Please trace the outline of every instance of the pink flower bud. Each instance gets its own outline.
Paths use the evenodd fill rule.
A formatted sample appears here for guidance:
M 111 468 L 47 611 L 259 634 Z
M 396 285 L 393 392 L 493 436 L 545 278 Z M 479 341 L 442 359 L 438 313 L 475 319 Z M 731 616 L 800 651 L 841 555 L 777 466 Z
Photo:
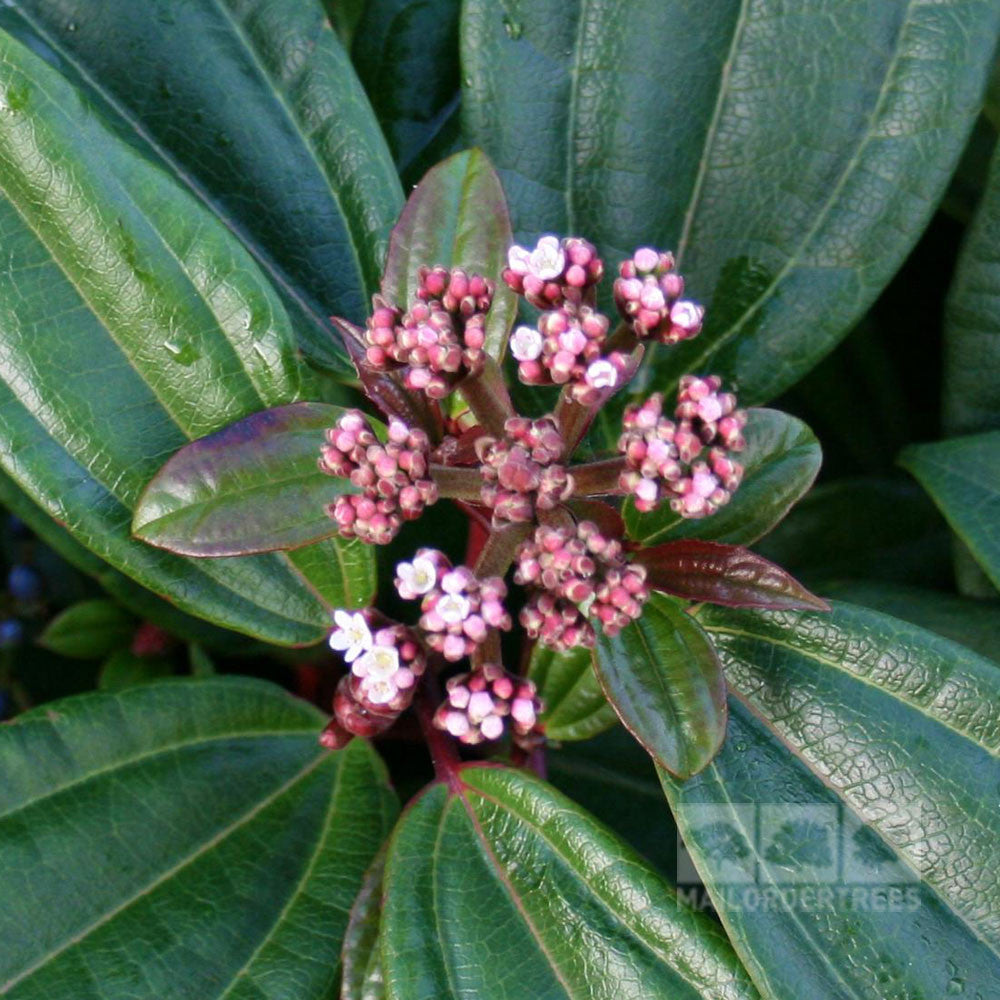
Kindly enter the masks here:
M 501 738 L 509 721 L 514 742 L 527 749 L 537 746 L 544 738 L 539 720 L 544 708 L 537 696 L 535 685 L 530 681 L 513 677 L 498 664 L 486 663 L 476 671 L 451 677 L 446 684 L 447 697 L 435 714 L 433 724 L 465 744 L 472 745 Z
M 387 444 L 380 443 L 360 411 L 347 411 L 327 433 L 327 442 L 321 449 L 319 467 L 328 474 L 349 479 L 362 493 L 337 498 L 327 509 L 343 537 L 360 539 L 373 544 L 386 544 L 397 534 L 404 520 L 415 518 L 438 499 L 437 486 L 426 474 L 429 462 L 430 442 L 423 430 L 409 428 L 400 420 L 391 421 Z
M 620 488 L 633 496 L 637 511 L 646 512 L 654 510 L 663 499 L 668 499 L 673 510 L 685 518 L 707 517 L 728 501 L 742 478 L 742 467 L 728 454 L 744 448 L 742 431 L 747 415 L 735 409 L 737 399 L 731 394 L 720 393 L 721 379 L 714 376 L 702 378 L 687 374 L 681 379 L 675 413 L 676 423 L 662 416 L 662 396 L 656 394 L 640 405 L 626 407 L 619 450 L 627 462 L 620 479 Z M 701 458 L 708 448 L 708 462 Z

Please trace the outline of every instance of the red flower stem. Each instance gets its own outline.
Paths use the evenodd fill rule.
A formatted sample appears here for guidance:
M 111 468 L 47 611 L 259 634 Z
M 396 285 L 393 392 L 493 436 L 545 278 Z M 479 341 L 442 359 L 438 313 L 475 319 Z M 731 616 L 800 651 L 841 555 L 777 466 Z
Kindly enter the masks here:
M 574 482 L 573 496 L 594 496 L 620 494 L 619 479 L 625 468 L 625 459 L 621 456 L 573 466 L 571 470 Z
M 430 476 L 438 487 L 439 495 L 443 498 L 447 498 L 479 502 L 483 479 L 478 467 L 465 467 L 431 464 L 428 471 Z
M 613 396 L 627 385 L 635 375 L 644 353 L 645 348 L 641 344 L 632 346 L 628 356 L 628 366 L 621 379 L 616 386 L 603 390 L 599 399 L 592 406 L 584 406 L 574 402 L 568 393 L 564 390 L 559 397 L 554 415 L 565 443 L 564 459 L 568 460 L 583 439 L 597 415 Z
M 447 784 L 452 791 L 458 792 L 461 788 L 458 772 L 461 765 L 461 761 L 454 743 L 447 734 L 434 726 L 433 719 L 436 706 L 441 700 L 440 687 L 434 670 L 427 670 L 415 694 L 414 706 L 431 759 L 437 779 Z
M 500 368 L 491 358 L 487 358 L 485 366 L 479 374 L 468 377 L 459 384 L 458 388 L 480 425 L 490 433 L 498 437 L 503 435 L 505 420 L 516 415 Z
M 477 577 L 504 576 L 511 565 L 517 547 L 531 533 L 532 525 L 524 523 L 514 523 L 498 530 L 491 530 L 486 542 L 481 551 L 473 569 Z
M 609 353 L 614 350 L 628 352 L 634 349 L 638 342 L 630 322 L 626 320 L 621 320 L 616 328 L 606 340 L 604 346 L 604 353 Z
M 491 523 L 488 517 L 484 515 L 481 508 L 476 505 L 459 500 L 455 500 L 456 505 L 473 521 L 488 532 L 492 532 L 492 528 Z

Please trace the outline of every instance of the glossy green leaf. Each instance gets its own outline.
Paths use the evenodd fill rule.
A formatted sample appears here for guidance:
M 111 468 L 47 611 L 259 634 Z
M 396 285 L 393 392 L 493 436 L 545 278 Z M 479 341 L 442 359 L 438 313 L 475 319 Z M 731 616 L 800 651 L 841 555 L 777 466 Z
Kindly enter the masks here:
M 1000 258 L 996 252 L 1000 241 L 1000 149 L 992 158 L 987 186 L 959 257 L 946 305 L 945 332 L 944 423 L 950 434 L 961 434 L 1000 429 Z
M 388 232 L 403 202 L 401 189 L 388 149 L 346 54 L 325 20 L 319 0 L 198 0 L 182 3 L 136 3 L 131 0 L 18 0 L 0 10 L 0 27 L 18 36 L 70 78 L 125 138 L 183 187 L 242 242 L 282 294 L 302 346 L 313 360 L 350 372 L 345 353 L 327 323 L 332 312 L 360 322 L 378 283 Z M 267 321 L 256 311 L 248 317 L 255 329 Z
M 322 542 L 323 559 L 310 563 L 309 579 L 296 566 L 302 555 L 192 563 L 130 539 L 131 511 L 149 479 L 170 455 L 187 443 L 260 409 L 294 400 L 301 389 L 301 374 L 286 310 L 261 273 L 230 233 L 161 171 L 115 137 L 73 89 L 41 59 L 9 35 L 0 33 L 0 91 L 6 107 L 0 119 L 0 234 L 8 261 L 0 277 L 0 418 L 3 469 L 44 509 L 96 555 L 187 612 L 277 643 L 317 642 L 326 632 L 332 592 L 341 604 L 369 596 L 352 592 L 340 574 L 334 545 Z
M 558 789 L 609 827 L 652 864 L 673 884 L 676 880 L 678 850 L 676 826 L 664 798 L 656 770 L 648 754 L 622 726 L 616 725 L 596 737 L 547 748 L 545 758 L 547 778 Z
M 813 586 L 837 578 L 870 578 L 946 588 L 952 582 L 950 535 L 946 524 L 923 491 L 912 481 L 867 477 L 844 479 L 824 484 L 811 491 L 776 529 L 754 546 L 767 558 L 793 573 L 799 579 Z
M 946 592 L 875 581 L 839 581 L 820 588 L 824 596 L 861 605 L 904 620 L 957 642 L 1000 664 L 1000 601 L 971 599 Z
M 344 410 L 321 403 L 296 403 L 259 412 L 184 447 L 168 461 L 147 486 L 137 506 L 133 521 L 133 533 L 144 541 L 178 553 L 195 556 L 224 556 L 294 548 L 335 535 L 336 527 L 325 508 L 338 494 L 357 492 L 349 480 L 331 478 L 320 470 L 318 462 L 326 430 L 334 427 Z
M 594 657 L 595 670 L 606 695 L 624 725 L 660 765 L 682 778 L 696 773 L 708 764 L 726 736 L 726 700 L 722 667 L 711 643 L 699 625 L 680 605 L 658 593 L 652 593 L 640 618 L 612 638 L 599 631 Z
M 1000 588 L 1000 430 L 945 441 L 908 447 L 901 455 L 900 462 L 923 485 L 957 534 L 967 546 L 994 586 Z
M 129 613 L 112 600 L 95 599 L 77 603 L 64 610 L 48 623 L 38 639 L 39 644 L 63 656 L 92 659 L 106 656 L 116 649 L 128 645 L 136 627 L 136 621 Z
M 390 146 L 398 169 L 405 176 L 416 162 L 446 139 L 457 117 L 460 94 L 458 39 L 460 0 L 368 0 L 352 48 L 352 59 Z
M 45 706 L 0 729 L 0 866 L 7 874 L 0 889 L 0 994 L 11 1000 L 72 996 L 78 1000 L 114 1000 L 148 995 L 167 1000 L 196 996 L 328 1000 L 339 978 L 339 943 L 364 872 L 390 827 L 396 807 L 383 767 L 368 745 L 358 740 L 337 754 L 321 750 L 316 740 L 324 719 L 319 712 L 267 683 L 230 679 L 162 682 L 111 695 L 89 695 Z
M 382 952 L 390 1000 L 523 1000 L 647 1000 L 694 998 L 733 1000 L 757 996 L 715 923 L 679 904 L 671 888 L 626 846 L 552 788 L 525 774 L 501 768 L 464 768 L 453 791 L 438 783 L 409 806 L 391 841 L 386 873 Z
M 503 189 L 491 163 L 481 151 L 473 149 L 456 154 L 430 170 L 410 195 L 391 236 L 382 290 L 388 300 L 404 308 L 415 296 L 418 282 L 417 273 L 421 266 L 461 267 L 496 282 L 494 300 L 486 322 L 486 350 L 495 358 L 502 356 L 506 346 L 506 337 L 514 321 L 517 307 L 517 296 L 499 279 L 512 241 L 509 215 Z
M 527 673 L 530 679 L 536 684 L 545 709 L 542 717 L 547 738 L 555 741 L 587 739 L 615 725 L 617 717 L 599 685 L 593 667 L 591 651 L 583 646 L 559 653 L 538 642 L 533 650 Z
M 647 586 L 688 601 L 713 603 L 731 607 L 754 607 L 775 610 L 801 609 L 828 610 L 826 603 L 810 592 L 782 568 L 745 548 L 697 539 L 680 539 L 642 550 L 635 554 L 634 561 L 647 568 Z
M 748 546 L 772 530 L 812 485 L 822 463 L 822 453 L 819 443 L 808 427 L 796 418 L 772 409 L 750 409 L 745 435 L 748 447 L 738 458 L 745 469 L 744 477 L 731 502 L 709 517 L 702 519 L 684 519 L 664 504 L 650 513 L 639 513 L 630 498 L 624 506 L 624 516 L 629 536 L 647 546 L 674 539 L 694 537 Z
M 167 657 L 158 655 L 142 656 L 138 655 L 126 647 L 113 652 L 102 665 L 98 677 L 97 687 L 100 691 L 115 692 L 170 677 L 174 674 L 174 666 Z
M 522 240 L 550 230 L 594 239 L 612 267 L 633 248 L 648 244 L 674 249 L 690 295 L 708 305 L 705 331 L 683 346 L 655 351 L 647 374 L 661 386 L 690 371 L 715 372 L 738 382 L 745 404 L 765 401 L 796 381 L 846 333 L 896 270 L 936 207 L 975 118 L 1000 27 L 1000 8 L 989 0 L 947 0 L 934 4 L 895 0 L 864 4 L 841 0 L 818 6 L 811 0 L 728 0 L 694 5 L 677 0 L 571 3 L 554 0 L 512 4 L 467 0 L 463 12 L 464 125 L 469 140 L 480 145 L 499 168 L 512 208 L 515 232 Z
M 994 802 L 1000 776 L 1000 673 L 995 664 L 927 631 L 864 609 L 841 605 L 832 614 L 736 611 L 705 606 L 698 615 L 723 657 L 730 693 L 730 734 L 721 752 L 702 774 L 683 784 L 661 775 L 686 843 L 737 950 L 762 992 L 776 1000 L 811 997 L 883 1000 L 888 997 L 994 996 L 1000 986 L 1000 818 Z
M 381 965 L 379 934 L 381 921 L 382 889 L 385 864 L 384 848 L 375 858 L 365 875 L 359 892 L 352 906 L 344 936 L 341 955 L 342 973 L 340 1000 L 377 1000 L 385 996 Z

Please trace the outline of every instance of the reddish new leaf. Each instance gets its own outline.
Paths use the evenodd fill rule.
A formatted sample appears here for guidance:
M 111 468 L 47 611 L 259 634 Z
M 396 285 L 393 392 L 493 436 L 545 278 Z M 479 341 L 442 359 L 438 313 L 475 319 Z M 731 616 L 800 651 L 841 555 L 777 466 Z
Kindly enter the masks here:
M 335 535 L 336 526 L 324 509 L 339 494 L 356 491 L 348 480 L 332 478 L 319 470 L 318 460 L 326 429 L 333 426 L 344 411 L 340 407 L 319 403 L 298 403 L 259 412 L 182 448 L 160 470 L 147 487 L 136 508 L 132 531 L 136 536 L 156 546 L 191 556 L 228 556 L 299 547 Z
M 682 539 L 639 551 L 633 558 L 647 568 L 649 585 L 654 589 L 690 600 L 734 607 L 749 607 L 773 610 L 829 610 L 827 603 L 809 591 L 782 568 L 743 547 L 695 539 Z

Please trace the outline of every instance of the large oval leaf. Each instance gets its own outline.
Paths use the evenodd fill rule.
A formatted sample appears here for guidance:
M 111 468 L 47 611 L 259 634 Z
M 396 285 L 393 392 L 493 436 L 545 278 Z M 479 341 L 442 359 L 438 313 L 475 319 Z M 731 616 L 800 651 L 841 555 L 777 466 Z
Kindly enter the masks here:
M 455 154 L 429 171 L 409 197 L 392 233 L 381 290 L 387 299 L 404 309 L 415 296 L 418 283 L 417 272 L 421 266 L 461 267 L 489 278 L 497 284 L 486 325 L 486 349 L 495 359 L 503 355 L 506 337 L 517 311 L 517 297 L 500 278 L 512 240 L 510 221 L 503 189 L 491 163 L 481 151 L 474 149 Z
M 398 171 L 405 177 L 412 174 L 413 167 L 430 156 L 432 162 L 445 156 L 433 153 L 458 139 L 460 87 L 458 40 L 460 0 L 368 0 L 352 45 L 352 59 L 395 157 Z
M 382 946 L 388 996 L 394 1000 L 511 1000 L 530 997 L 534 1000 L 661 1000 L 666 997 L 732 1000 L 757 996 L 715 923 L 679 904 L 672 890 L 634 853 L 565 798 L 534 778 L 502 768 L 463 768 L 454 791 L 439 783 L 408 808 L 390 843 L 386 875 Z
M 148 485 L 137 506 L 132 531 L 147 542 L 175 552 L 196 556 L 234 555 L 294 548 L 335 535 L 336 525 L 324 510 L 337 494 L 357 492 L 348 479 L 330 479 L 317 464 L 327 429 L 333 428 L 345 410 L 325 403 L 297 403 L 260 412 L 186 446 L 169 460 Z
M 995 587 L 1000 588 L 1000 430 L 940 442 L 911 446 L 901 454 L 900 463 L 914 475 L 927 490 L 952 527 L 968 548 Z
M 8 34 L 0 34 L 0 90 L 7 108 L 0 117 L 0 223 L 8 263 L 0 277 L 0 417 L 3 468 L 35 501 L 99 556 L 188 612 L 278 643 L 317 642 L 327 630 L 328 602 L 342 603 L 359 589 L 340 573 L 335 543 L 322 543 L 323 559 L 309 553 L 195 564 L 130 540 L 131 507 L 160 464 L 183 445 L 259 409 L 293 400 L 301 388 L 288 314 L 257 268 L 230 234 L 158 169 L 116 138 L 56 72 Z M 296 564 L 311 559 L 306 574 Z
M 624 725 L 660 765 L 681 777 L 692 775 L 707 765 L 725 738 L 726 724 L 725 684 L 720 663 L 712 645 L 700 626 L 677 602 L 653 592 L 645 606 L 641 617 L 612 638 L 599 631 L 593 658 L 595 671 L 606 695 Z
M 377 286 L 388 232 L 403 202 L 400 185 L 384 140 L 347 57 L 325 21 L 319 0 L 200 0 L 178 4 L 136 3 L 129 0 L 18 0 L 0 9 L 0 26 L 22 38 L 83 89 L 121 134 L 180 183 L 243 242 L 282 293 L 303 347 L 315 361 L 351 369 L 326 320 L 332 312 L 359 322 Z
M 464 123 L 470 140 L 482 146 L 501 171 L 519 238 L 549 231 L 586 236 L 598 244 L 612 265 L 644 243 L 675 249 L 691 294 L 709 306 L 703 335 L 681 347 L 654 352 L 648 373 L 668 385 L 684 372 L 709 370 L 737 380 L 746 403 L 763 402 L 794 382 L 831 348 L 871 303 L 922 231 L 952 172 L 976 114 L 1000 26 L 1000 8 L 991 2 L 886 0 L 865 4 L 842 0 L 819 6 L 811 0 L 722 0 L 694 5 L 677 0 L 637 0 L 629 4 L 548 0 L 506 6 L 487 0 L 469 0 L 463 14 Z
M 547 738 L 558 741 L 587 739 L 616 725 L 617 717 L 599 685 L 593 667 L 591 651 L 584 647 L 579 647 L 563 652 L 558 652 L 538 642 L 532 652 L 527 675 L 536 684 L 545 709 L 542 717 Z
M 812 485 L 822 463 L 822 450 L 813 433 L 803 422 L 782 412 L 769 409 L 755 408 L 750 410 L 745 435 L 748 447 L 738 458 L 745 470 L 743 479 L 731 502 L 706 519 L 686 519 L 679 516 L 666 503 L 650 513 L 638 513 L 631 499 L 626 502 L 623 512 L 629 536 L 648 546 L 673 539 L 694 537 L 739 545 L 752 544 L 773 529 Z
M 949 433 L 960 434 L 1000 429 L 1000 261 L 996 249 L 1000 241 L 1000 152 L 999 148 L 993 156 L 987 186 L 959 258 L 946 304 L 945 335 L 944 421 Z
M 995 806 L 1000 769 L 1000 672 L 993 663 L 931 633 L 865 609 L 842 605 L 832 615 L 735 611 L 705 606 L 698 614 L 724 659 L 731 697 L 730 735 L 722 751 L 703 773 L 683 785 L 661 775 L 683 835 L 734 944 L 761 990 L 777 1000 L 811 997 L 883 1000 L 888 997 L 996 996 L 1000 990 L 1000 813 Z
M 6 875 L 0 888 L 0 994 L 12 1000 L 71 997 L 80 1000 L 154 996 L 167 1000 L 196 996 L 328 998 L 337 982 L 340 938 L 365 869 L 391 825 L 397 807 L 382 766 L 368 745 L 358 740 L 339 753 L 325 752 L 316 743 L 323 716 L 272 686 L 246 679 L 151 684 L 116 695 L 89 695 L 44 706 L 0 730 L 0 863 Z

